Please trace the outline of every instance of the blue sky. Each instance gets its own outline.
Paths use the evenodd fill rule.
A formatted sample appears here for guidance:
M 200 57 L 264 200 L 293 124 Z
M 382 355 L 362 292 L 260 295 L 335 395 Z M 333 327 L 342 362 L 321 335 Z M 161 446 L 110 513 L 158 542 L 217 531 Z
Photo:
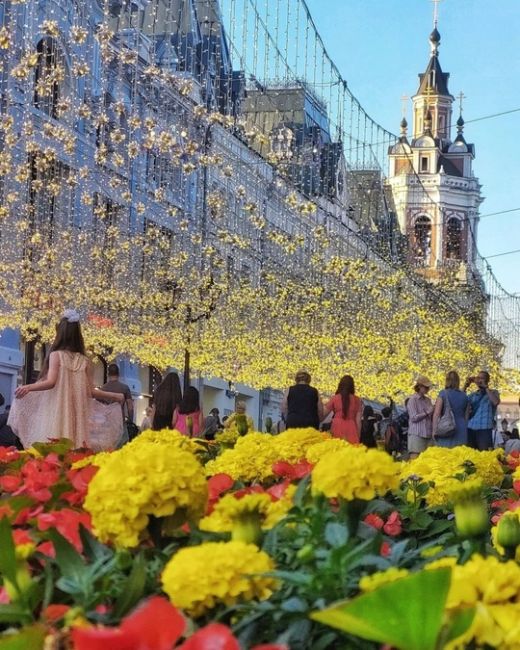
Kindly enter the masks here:
M 432 28 L 433 3 L 428 0 L 306 0 L 330 55 L 349 84 L 350 88 L 370 115 L 384 127 L 397 133 L 401 116 L 401 95 L 414 95 L 418 83 L 417 74 L 425 69 L 429 56 L 428 36 Z M 520 107 L 520 52 L 518 37 L 520 30 L 520 0 L 443 0 L 439 10 L 439 30 L 441 34 L 440 62 L 443 70 L 450 73 L 450 92 L 456 96 L 462 90 L 466 96 L 464 114 L 465 121 Z M 507 116 L 467 124 L 465 134 L 467 141 L 476 144 L 475 172 L 483 186 L 485 201 L 481 207 L 481 215 L 520 207 L 520 111 Z M 480 253 L 485 256 L 520 248 L 520 211 L 481 219 L 478 241 Z M 520 253 L 489 260 L 498 279 L 509 292 L 520 292 Z

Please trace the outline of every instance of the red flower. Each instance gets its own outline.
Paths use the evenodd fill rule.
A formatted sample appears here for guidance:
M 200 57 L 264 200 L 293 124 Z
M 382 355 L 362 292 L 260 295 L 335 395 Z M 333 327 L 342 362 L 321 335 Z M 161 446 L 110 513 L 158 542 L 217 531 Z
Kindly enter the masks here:
M 400 516 L 397 511 L 393 511 L 388 518 L 383 528 L 384 531 L 387 535 L 394 536 L 400 535 L 402 531 L 402 524 Z
M 270 494 L 272 498 L 276 501 L 284 497 L 286 491 L 291 482 L 288 478 L 282 482 L 274 485 L 267 490 L 267 493 Z
M 44 555 L 49 556 L 47 557 L 55 558 L 56 556 L 56 552 L 53 543 L 50 541 L 45 541 L 37 546 L 36 550 Z
M 184 618 L 165 598 L 156 595 L 144 602 L 121 622 L 120 627 L 97 627 L 75 628 L 72 633 L 73 646 L 74 650 L 171 650 L 184 632 L 186 625 Z
M 212 623 L 199 630 L 180 646 L 178 650 L 240 650 L 239 644 L 229 628 L 222 624 L 216 623 Z
M 26 525 L 30 519 L 37 517 L 43 510 L 43 505 L 39 505 L 35 507 L 33 506 L 24 508 L 19 512 L 14 521 L 14 525 L 21 526 Z
M 363 522 L 367 525 L 372 527 L 378 530 L 382 529 L 384 525 L 384 520 L 378 515 L 374 513 L 370 513 L 364 518 Z
M 519 482 L 518 480 L 513 482 L 513 487 L 515 492 L 520 495 L 520 480 Z
M 391 548 L 390 544 L 386 541 L 383 541 L 380 548 L 380 555 L 383 557 L 388 557 L 391 553 Z
M 31 459 L 22 467 L 21 472 L 23 483 L 21 487 L 16 491 L 16 494 L 26 494 L 37 501 L 44 502 L 48 501 L 53 496 L 49 488 L 55 485 L 59 480 L 60 476 L 60 472 L 59 468 L 60 462 L 57 454 L 53 453 L 42 459 Z
M 19 474 L 13 475 L 6 474 L 0 478 L 0 487 L 6 492 L 11 493 L 18 489 L 22 482 L 22 478 Z
M 272 468 L 275 475 L 280 477 L 287 478 L 291 480 L 298 480 L 307 476 L 313 470 L 313 465 L 304 459 L 294 464 L 284 461 L 279 461 L 273 464 Z
M 123 620 L 120 627 L 123 632 L 132 636 L 137 640 L 133 650 L 170 650 L 183 634 L 186 627 L 185 618 L 165 597 L 155 596 L 147 600 Z
M 91 519 L 89 514 L 85 512 L 80 512 L 65 508 L 64 509 L 40 514 L 37 519 L 37 523 L 39 531 L 45 531 L 50 528 L 54 528 L 80 552 L 82 551 L 82 545 L 79 532 L 80 524 L 89 530 L 91 529 Z
M 20 452 L 14 447 L 0 447 L 0 462 L 9 463 L 17 460 L 20 456 Z
M 210 502 L 214 502 L 218 500 L 223 493 L 231 489 L 234 484 L 234 480 L 228 475 L 224 473 L 220 473 L 213 476 L 208 480 L 208 494 Z
M 7 592 L 5 587 L 1 586 L 3 587 L 0 587 L 0 604 L 9 604 L 10 602 L 10 598 Z
M 51 622 L 55 622 L 64 617 L 69 610 L 71 606 L 60 604 L 50 604 L 45 608 L 43 612 L 43 616 L 47 621 Z
M 15 546 L 29 544 L 33 544 L 34 541 L 29 534 L 27 530 L 17 528 L 12 531 L 12 535 Z
M 136 650 L 141 646 L 136 646 L 134 637 L 118 628 L 98 627 L 77 627 L 72 630 L 71 636 L 74 650 Z

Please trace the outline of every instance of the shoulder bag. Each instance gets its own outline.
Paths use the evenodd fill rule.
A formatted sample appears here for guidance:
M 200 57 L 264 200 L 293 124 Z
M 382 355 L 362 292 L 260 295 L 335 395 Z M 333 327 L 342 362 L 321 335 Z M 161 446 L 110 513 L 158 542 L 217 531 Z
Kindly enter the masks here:
M 447 392 L 443 397 L 443 411 L 441 416 L 438 421 L 435 433 L 435 437 L 440 438 L 448 438 L 453 436 L 456 432 L 456 424 Z

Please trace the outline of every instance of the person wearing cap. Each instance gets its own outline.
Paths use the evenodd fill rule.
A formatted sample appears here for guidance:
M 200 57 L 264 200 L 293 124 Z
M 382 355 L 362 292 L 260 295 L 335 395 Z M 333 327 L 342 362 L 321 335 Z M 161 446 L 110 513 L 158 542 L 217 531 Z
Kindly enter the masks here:
M 415 393 L 408 399 L 406 406 L 409 417 L 408 440 L 408 450 L 410 459 L 415 458 L 429 447 L 432 441 L 432 426 L 433 404 L 427 394 L 432 385 L 429 379 L 423 375 L 419 375 L 416 379 L 414 389 Z

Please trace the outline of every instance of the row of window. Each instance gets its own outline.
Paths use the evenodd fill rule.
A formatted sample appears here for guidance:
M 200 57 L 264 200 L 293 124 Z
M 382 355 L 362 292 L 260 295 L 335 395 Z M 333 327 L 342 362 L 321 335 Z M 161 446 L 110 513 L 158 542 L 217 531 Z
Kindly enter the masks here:
M 432 243 L 432 221 L 427 215 L 422 215 L 415 220 L 413 231 L 413 252 L 416 259 L 427 264 L 431 263 Z M 459 260 L 463 260 L 463 229 L 461 220 L 456 217 L 450 217 L 447 221 L 446 225 L 445 246 L 445 255 L 446 259 Z

